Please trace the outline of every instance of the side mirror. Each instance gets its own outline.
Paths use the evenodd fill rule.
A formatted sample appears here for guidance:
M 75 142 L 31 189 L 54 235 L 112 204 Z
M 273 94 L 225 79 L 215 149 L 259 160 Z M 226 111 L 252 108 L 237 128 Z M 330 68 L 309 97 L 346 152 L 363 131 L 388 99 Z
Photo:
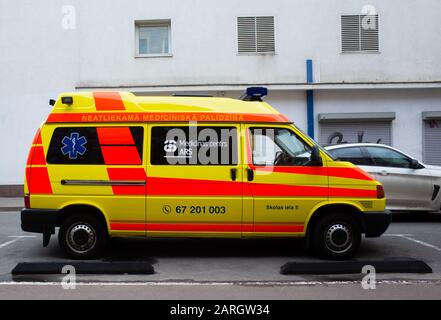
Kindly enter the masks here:
M 312 148 L 310 160 L 310 165 L 313 166 L 322 166 L 323 164 L 322 159 L 320 155 L 320 150 L 318 146 L 316 145 Z
M 418 160 L 414 159 L 412 159 L 410 163 L 410 168 L 413 169 L 418 169 L 420 168 L 420 164 Z

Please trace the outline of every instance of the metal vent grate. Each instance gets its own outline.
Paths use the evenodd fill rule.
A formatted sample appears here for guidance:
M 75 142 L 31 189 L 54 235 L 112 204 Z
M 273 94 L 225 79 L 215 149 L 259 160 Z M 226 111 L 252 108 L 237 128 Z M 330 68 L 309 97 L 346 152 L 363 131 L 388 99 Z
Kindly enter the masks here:
M 237 17 L 238 43 L 238 53 L 275 53 L 275 47 L 274 22 L 274 16 L 263 16 L 259 17 Z
M 341 18 L 341 30 L 342 52 L 379 52 L 379 19 L 378 15 L 343 15 Z

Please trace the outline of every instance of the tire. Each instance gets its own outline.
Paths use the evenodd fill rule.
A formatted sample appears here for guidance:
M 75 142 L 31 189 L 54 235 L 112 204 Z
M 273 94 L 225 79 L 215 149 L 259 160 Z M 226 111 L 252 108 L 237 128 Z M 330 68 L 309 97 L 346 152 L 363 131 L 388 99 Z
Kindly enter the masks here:
M 339 213 L 332 213 L 322 216 L 320 219 L 313 227 L 310 234 L 312 247 L 315 253 L 324 258 L 335 260 L 343 260 L 353 257 L 361 243 L 361 229 L 357 220 L 350 215 Z
M 59 245 L 66 255 L 70 258 L 80 260 L 85 260 L 99 257 L 105 246 L 107 238 L 107 233 L 106 229 L 101 222 L 94 217 L 84 214 L 79 214 L 68 217 L 61 225 L 58 235 Z

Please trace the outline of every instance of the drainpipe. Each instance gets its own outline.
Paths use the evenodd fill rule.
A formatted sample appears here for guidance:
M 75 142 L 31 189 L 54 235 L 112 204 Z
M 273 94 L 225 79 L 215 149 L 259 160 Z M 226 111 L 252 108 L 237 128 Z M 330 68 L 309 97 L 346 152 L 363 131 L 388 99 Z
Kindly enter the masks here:
M 314 99 L 313 90 L 306 90 L 307 115 L 307 132 L 309 136 L 313 139 L 314 139 Z M 311 85 L 314 81 L 313 76 L 313 62 L 311 59 L 307 59 L 306 62 L 306 73 L 307 83 Z

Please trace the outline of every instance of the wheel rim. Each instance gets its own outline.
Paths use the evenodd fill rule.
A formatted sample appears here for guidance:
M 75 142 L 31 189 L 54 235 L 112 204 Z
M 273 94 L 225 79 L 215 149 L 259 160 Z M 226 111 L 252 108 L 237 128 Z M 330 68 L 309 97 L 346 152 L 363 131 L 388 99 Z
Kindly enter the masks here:
M 326 246 L 331 252 L 341 254 L 347 252 L 352 247 L 353 243 L 353 239 L 351 231 L 349 227 L 341 223 L 334 223 L 328 227 L 325 236 L 325 242 Z
M 96 233 L 94 229 L 88 224 L 84 223 L 76 223 L 70 227 L 66 235 L 67 239 L 67 244 L 70 249 L 74 252 L 80 254 L 85 254 L 91 251 L 95 247 L 96 241 Z

